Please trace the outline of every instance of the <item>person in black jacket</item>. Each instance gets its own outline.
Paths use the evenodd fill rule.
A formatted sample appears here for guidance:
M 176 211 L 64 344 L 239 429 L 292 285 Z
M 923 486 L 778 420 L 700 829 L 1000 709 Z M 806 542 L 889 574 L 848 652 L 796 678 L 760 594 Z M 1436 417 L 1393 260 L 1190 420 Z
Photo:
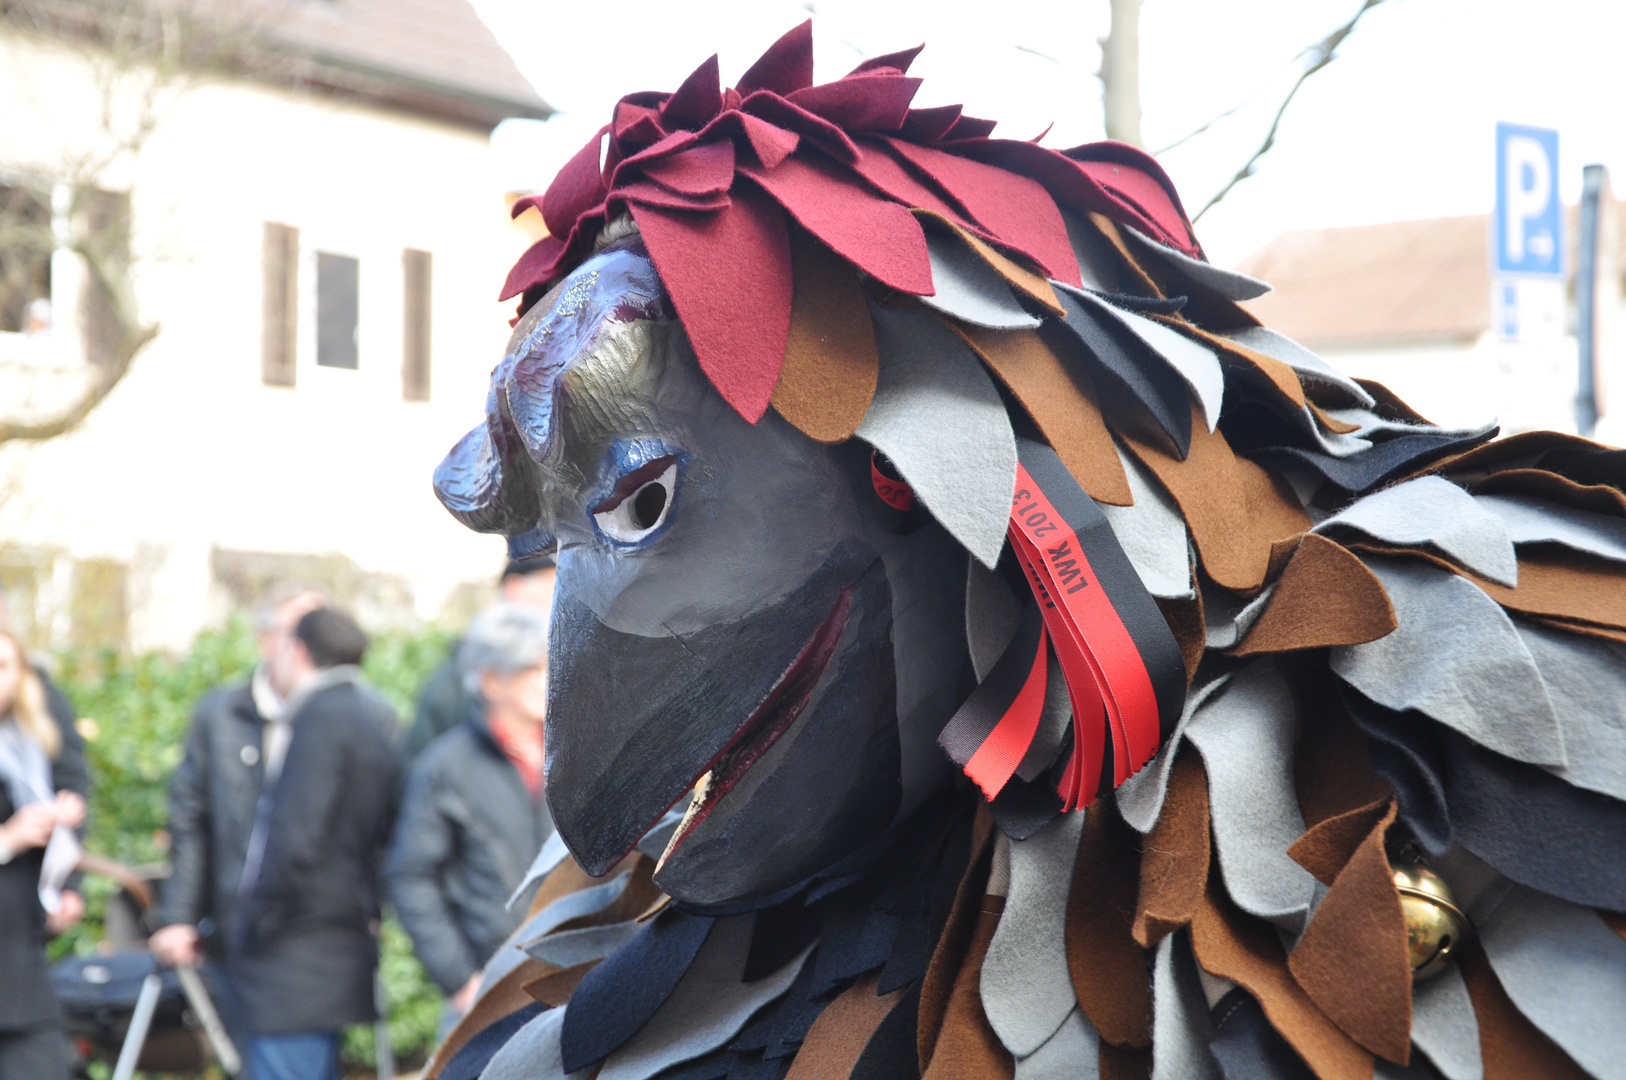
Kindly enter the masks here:
M 71 710 L 50 707 L 46 682 L 29 665 L 18 640 L 0 630 L 0 1080 L 66 1080 L 68 1073 L 67 1047 L 61 1031 L 61 1015 L 51 987 L 45 951 L 48 933 L 57 933 L 79 919 L 84 907 L 77 894 L 63 888 L 80 852 L 73 830 L 83 824 L 88 783 L 81 740 L 73 727 Z
M 436 738 L 412 765 L 386 869 L 390 897 L 423 965 L 448 996 L 443 1030 L 468 1009 L 478 991 L 481 969 L 519 922 L 507 903 L 553 828 L 542 793 L 543 722 L 546 696 L 547 615 L 534 607 L 506 604 L 484 610 L 474 619 L 458 652 L 458 662 L 473 705 L 460 725 Z
M 159 929 L 149 939 L 150 950 L 165 964 L 200 963 L 207 952 L 215 970 L 219 1008 L 235 1039 L 245 1039 L 244 1006 L 238 999 L 233 960 L 223 929 L 231 924 L 256 810 L 268 772 L 279 769 L 291 735 L 283 699 L 273 683 L 272 668 L 302 616 L 326 603 L 323 595 L 309 588 L 288 585 L 272 592 L 256 611 L 256 629 L 262 661 L 247 684 L 213 690 L 197 704 L 186 739 L 184 760 L 170 780 L 169 807 L 171 875 L 164 883 L 154 916 Z
M 421 689 L 413 723 L 402 742 L 401 756 L 404 767 L 409 766 L 435 738 L 459 725 L 478 704 L 478 691 L 466 687 L 454 647 L 452 656 L 431 674 Z M 548 616 L 552 609 L 556 564 L 550 556 L 506 563 L 498 587 L 502 603 L 530 606 Z
M 260 799 L 245 859 L 234 926 L 240 990 L 251 1033 L 247 1056 L 250 1080 L 325 1080 L 338 1077 L 337 1056 L 343 1027 L 377 1020 L 375 992 L 381 866 L 394 817 L 398 785 L 394 713 L 385 703 L 356 684 L 367 637 L 348 615 L 333 608 L 320 608 L 302 616 L 272 671 L 289 693 L 286 708 L 292 733 L 281 768 Z

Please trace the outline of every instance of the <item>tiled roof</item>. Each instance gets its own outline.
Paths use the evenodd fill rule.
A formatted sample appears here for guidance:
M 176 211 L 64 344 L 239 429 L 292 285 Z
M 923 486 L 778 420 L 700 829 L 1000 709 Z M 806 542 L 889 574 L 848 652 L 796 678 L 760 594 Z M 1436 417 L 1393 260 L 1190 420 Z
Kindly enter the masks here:
M 1284 233 L 1242 262 L 1238 269 L 1271 283 L 1275 291 L 1245 305 L 1267 325 L 1310 346 L 1359 346 L 1473 339 L 1490 328 L 1489 222 L 1486 216 L 1480 215 Z
M 273 41 L 314 65 L 314 71 L 302 67 L 298 73 L 306 79 L 368 96 L 371 83 L 395 104 L 444 113 L 448 106 L 477 122 L 493 124 L 508 116 L 544 118 L 553 111 L 537 94 L 467 0 L 263 0 L 257 6 Z

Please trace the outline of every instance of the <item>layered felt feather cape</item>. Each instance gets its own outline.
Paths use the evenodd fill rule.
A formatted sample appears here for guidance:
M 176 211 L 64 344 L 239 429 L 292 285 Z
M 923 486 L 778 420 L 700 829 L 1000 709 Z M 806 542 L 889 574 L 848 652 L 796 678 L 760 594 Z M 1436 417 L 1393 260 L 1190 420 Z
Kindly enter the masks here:
M 758 911 L 702 916 L 664 903 L 649 874 L 672 820 L 603 879 L 587 879 L 554 844 L 532 870 L 542 882 L 526 924 L 490 964 L 479 1004 L 441 1049 L 429 1076 L 614 1080 L 849 1077 L 1480 1078 L 1626 1076 L 1626 548 L 1626 453 L 1560 434 L 1439 429 L 1376 384 L 1349 379 L 1237 306 L 1265 286 L 1205 263 L 1168 181 L 1150 158 L 1113 143 L 1058 153 L 990 137 L 991 125 L 949 109 L 911 110 L 910 52 L 873 60 L 837 82 L 814 86 L 806 25 L 780 41 L 729 91 L 709 60 L 676 93 L 632 95 L 538 203 L 553 233 L 515 266 L 506 290 L 531 304 L 583 258 L 606 220 L 630 212 L 712 383 L 748 419 L 771 407 L 815 440 L 866 439 L 894 463 L 914 498 L 968 548 L 967 642 L 987 707 L 951 721 L 943 746 L 977 782 L 946 793 L 899 827 L 886 857 L 829 869 L 788 900 Z M 1152 742 L 1095 785 L 1065 779 L 1083 752 L 1080 691 L 1032 615 L 1010 495 L 1035 453 L 1049 454 L 1099 514 L 1172 640 L 1181 697 Z M 1391 857 L 1403 843 L 1423 852 L 1453 889 L 1473 928 L 1441 975 L 1413 983 Z M 1000 729 L 1010 744 L 978 759 Z

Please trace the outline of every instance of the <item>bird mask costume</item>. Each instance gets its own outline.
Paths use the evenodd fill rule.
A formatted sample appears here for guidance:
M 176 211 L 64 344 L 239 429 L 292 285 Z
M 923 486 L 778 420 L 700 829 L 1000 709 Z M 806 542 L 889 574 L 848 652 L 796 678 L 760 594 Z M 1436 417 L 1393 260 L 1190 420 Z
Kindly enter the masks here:
M 1114 142 L 1057 151 L 1006 139 L 956 107 L 912 109 L 911 49 L 814 85 L 810 23 L 784 36 L 729 90 L 711 58 L 675 92 L 630 94 L 534 205 L 550 229 L 508 276 L 522 311 L 477 426 L 436 470 L 436 494 L 463 524 L 507 536 L 512 558 L 557 554 L 545 778 L 558 837 L 536 859 L 530 918 L 488 966 L 479 1003 L 439 1051 L 431 1076 L 622 1080 L 1017 1077 L 1480 1077 L 1626 1075 L 1626 502 L 1624 453 L 1564 435 L 1434 427 L 1381 386 L 1344 376 L 1237 305 L 1269 287 L 1206 262 L 1169 180 L 1147 154 Z

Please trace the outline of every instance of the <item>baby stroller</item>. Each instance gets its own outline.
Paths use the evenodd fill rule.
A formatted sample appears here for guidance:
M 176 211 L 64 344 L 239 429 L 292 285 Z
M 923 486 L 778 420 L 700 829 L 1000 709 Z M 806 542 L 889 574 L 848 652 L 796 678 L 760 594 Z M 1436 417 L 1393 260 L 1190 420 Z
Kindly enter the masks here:
M 82 1077 L 93 1059 L 114 1063 L 113 1080 L 127 1080 L 137 1070 L 194 1075 L 216 1061 L 230 1076 L 240 1075 L 241 1061 L 214 1007 L 206 968 L 161 968 L 146 948 L 154 885 L 160 883 L 162 872 L 139 872 L 114 861 L 87 854 L 80 859 L 79 870 L 111 879 L 120 889 L 109 901 L 104 922 L 104 939 L 93 956 L 64 958 L 52 968 L 53 985 L 64 1014 L 65 1030 L 79 1052 Z

